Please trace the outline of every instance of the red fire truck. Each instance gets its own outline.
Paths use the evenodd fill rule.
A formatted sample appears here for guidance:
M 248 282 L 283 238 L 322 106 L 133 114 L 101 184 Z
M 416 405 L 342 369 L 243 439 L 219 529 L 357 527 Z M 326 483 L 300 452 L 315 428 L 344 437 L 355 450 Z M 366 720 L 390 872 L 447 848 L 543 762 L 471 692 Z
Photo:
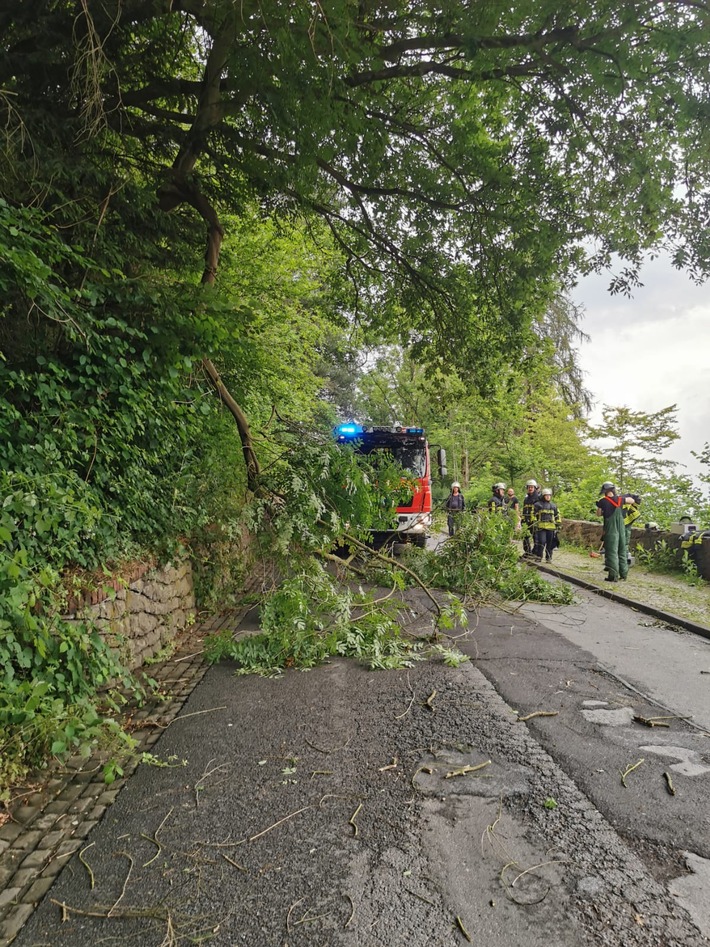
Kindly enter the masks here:
M 387 426 L 365 426 L 354 423 L 345 423 L 334 429 L 337 442 L 353 444 L 357 452 L 364 455 L 371 455 L 379 451 L 387 452 L 409 475 L 416 486 L 410 501 L 405 505 L 398 505 L 391 529 L 373 532 L 373 544 L 378 545 L 391 541 L 411 543 L 424 547 L 432 522 L 432 502 L 430 452 L 424 429 L 420 427 Z

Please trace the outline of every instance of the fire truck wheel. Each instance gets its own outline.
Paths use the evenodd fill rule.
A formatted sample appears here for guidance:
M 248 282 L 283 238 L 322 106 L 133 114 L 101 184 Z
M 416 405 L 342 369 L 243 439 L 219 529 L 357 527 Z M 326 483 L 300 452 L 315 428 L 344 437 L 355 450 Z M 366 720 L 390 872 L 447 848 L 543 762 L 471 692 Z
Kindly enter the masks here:
M 417 535 L 414 539 L 415 545 L 420 548 L 426 548 L 426 542 L 427 538 L 426 535 Z

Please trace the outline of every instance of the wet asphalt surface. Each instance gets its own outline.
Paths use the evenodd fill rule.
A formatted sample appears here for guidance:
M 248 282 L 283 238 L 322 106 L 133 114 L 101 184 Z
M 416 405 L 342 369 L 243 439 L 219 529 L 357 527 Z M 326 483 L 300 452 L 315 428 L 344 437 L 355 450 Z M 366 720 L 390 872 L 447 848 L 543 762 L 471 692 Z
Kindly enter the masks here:
M 166 766 L 141 765 L 13 942 L 17 947 L 93 947 L 110 944 L 167 947 L 199 943 L 256 947 L 427 947 L 473 943 L 490 947 L 556 947 L 621 944 L 695 947 L 706 942 L 692 920 L 630 844 L 625 842 L 541 744 L 557 753 L 552 717 L 521 722 L 473 662 L 454 669 L 433 661 L 395 672 L 370 672 L 350 661 L 338 660 L 311 672 L 290 671 L 278 680 L 235 676 L 235 666 L 225 663 L 209 670 L 153 749 Z M 494 611 L 479 613 L 472 650 L 486 644 L 489 676 L 510 618 Z M 515 707 L 520 713 L 538 710 L 551 689 L 542 677 L 538 689 L 527 679 L 528 696 Z M 605 737 L 588 721 L 592 760 L 606 759 Z M 564 766 L 573 775 L 593 763 L 573 761 L 571 750 Z M 535 624 L 519 616 L 515 625 L 535 638 Z M 549 659 L 559 677 L 562 654 Z M 563 660 L 581 658 L 578 648 Z

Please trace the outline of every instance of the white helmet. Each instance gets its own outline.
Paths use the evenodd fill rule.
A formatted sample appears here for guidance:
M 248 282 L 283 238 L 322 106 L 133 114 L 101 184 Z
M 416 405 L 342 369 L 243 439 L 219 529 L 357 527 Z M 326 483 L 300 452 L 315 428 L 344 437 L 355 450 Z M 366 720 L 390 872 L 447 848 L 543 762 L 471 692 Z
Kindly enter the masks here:
M 543 496 L 547 496 L 552 497 L 552 492 L 551 488 L 547 487 L 543 487 L 540 492 L 542 497 Z
M 526 487 L 530 487 L 531 486 L 535 488 L 538 488 L 538 484 L 536 480 L 532 479 L 531 479 L 526 482 Z
M 503 482 L 499 482 L 493 485 L 493 490 L 496 491 L 500 489 L 505 490 L 507 485 Z
M 459 488 L 460 490 L 461 486 L 460 483 L 458 481 L 454 481 L 451 485 L 451 489 L 453 490 L 453 488 Z

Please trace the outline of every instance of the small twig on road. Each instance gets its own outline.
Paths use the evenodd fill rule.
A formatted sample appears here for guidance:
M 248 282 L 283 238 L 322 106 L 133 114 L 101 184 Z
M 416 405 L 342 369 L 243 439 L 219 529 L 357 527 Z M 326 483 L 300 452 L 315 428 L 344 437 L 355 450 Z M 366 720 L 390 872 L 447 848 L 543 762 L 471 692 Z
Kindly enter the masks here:
M 420 772 L 423 772 L 430 775 L 434 773 L 434 769 L 430 766 L 424 765 L 417 768 L 413 775 L 411 780 L 412 786 L 416 791 L 417 788 L 415 781 L 417 776 Z
M 474 766 L 467 764 L 460 768 L 451 771 L 445 774 L 444 778 L 447 779 L 458 776 L 463 776 L 480 770 L 490 765 L 491 765 L 491 760 L 489 760 Z
M 402 719 L 410 711 L 416 696 L 415 692 L 411 685 L 409 678 L 409 672 L 407 672 L 407 684 L 412 695 L 409 705 L 403 713 L 395 716 L 395 720 Z
M 463 935 L 469 943 L 474 943 L 471 936 L 464 925 L 464 923 L 458 915 L 454 918 L 460 930 Z
M 283 818 L 279 820 L 260 832 L 248 838 L 247 841 L 251 843 L 297 815 L 309 809 L 313 808 L 311 804 L 291 813 Z
M 661 718 L 649 718 L 638 715 L 634 715 L 633 720 L 649 727 L 660 727 L 669 728 L 670 724 Z
M 326 749 L 318 746 L 305 738 L 307 745 L 321 753 L 326 754 L 330 754 L 338 751 L 347 747 L 353 737 L 349 737 L 347 741 L 340 746 L 330 749 Z
M 302 897 L 291 905 L 288 911 L 286 921 L 286 926 L 287 932 L 289 935 L 291 931 L 290 922 L 290 918 L 293 911 L 297 906 L 305 900 L 305 897 Z
M 125 894 L 134 863 L 132 856 L 128 852 L 121 851 L 116 854 L 122 855 L 129 860 L 129 868 L 122 887 L 121 893 L 116 901 L 110 909 L 106 917 L 112 917 L 116 908 L 124 896 Z
M 199 778 L 194 787 L 195 799 L 195 807 L 199 808 L 199 794 L 204 788 L 204 781 L 210 777 L 214 773 L 219 771 L 228 769 L 228 764 L 221 764 L 211 769 L 206 768 L 201 777 Z M 216 760 L 214 758 L 208 761 L 207 767 Z
M 675 796 L 676 792 L 675 788 L 673 785 L 672 780 L 670 775 L 666 770 L 663 774 L 669 794 Z
M 92 842 L 82 850 L 79 853 L 79 861 L 83 864 L 87 871 L 89 875 L 90 879 L 90 887 L 93 891 L 95 886 L 95 881 L 94 874 L 89 864 L 85 860 L 83 856 L 85 852 L 95 844 L 95 842 Z
M 204 653 L 204 649 L 202 649 L 197 652 L 182 656 L 178 658 L 175 658 L 174 663 L 177 663 L 188 660 L 201 654 Z
M 536 711 L 526 715 L 517 717 L 518 722 L 524 722 L 532 719 L 538 717 L 550 717 L 558 715 L 560 713 L 557 711 Z
M 620 773 L 621 777 L 621 782 L 624 788 L 628 788 L 626 782 L 626 777 L 632 772 L 645 762 L 644 757 L 634 764 L 630 765 L 626 770 Z
M 225 860 L 234 867 L 240 871 L 247 872 L 247 868 L 239 864 L 232 859 L 224 853 L 220 853 Z
M 392 763 L 381 767 L 378 770 L 378 772 L 384 772 L 398 768 L 398 758 L 394 756 Z
M 516 882 L 522 877 L 529 873 L 537 870 L 543 867 L 550 865 L 558 864 L 560 860 L 552 860 L 532 866 L 519 873 L 511 883 L 511 887 L 515 886 Z
M 436 689 L 434 689 L 425 702 L 425 706 L 427 706 L 433 713 L 435 709 L 433 706 L 433 701 L 437 695 Z
M 351 913 L 347 921 L 344 926 L 346 930 L 355 916 L 355 906 L 352 898 L 347 894 L 343 896 L 350 902 L 351 908 Z
M 360 803 L 348 822 L 354 827 L 354 836 L 352 837 L 357 837 L 359 833 L 357 824 L 356 824 L 355 820 L 357 816 L 363 807 L 363 803 Z
M 159 842 L 157 837 L 159 832 L 171 814 L 174 807 L 171 807 L 167 814 L 165 816 L 156 830 L 152 838 L 144 833 L 140 833 L 143 838 L 154 843 L 157 846 L 157 850 L 153 857 L 143 864 L 143 868 L 147 867 L 154 861 L 155 861 L 162 851 L 162 844 Z
M 551 885 L 547 884 L 547 887 L 543 894 L 533 900 L 524 900 L 516 897 L 512 890 L 513 885 L 521 876 L 542 866 L 543 865 L 537 865 L 523 871 L 518 874 L 511 885 L 506 881 L 505 874 L 508 869 L 514 867 L 519 867 L 517 862 L 513 861 L 505 865 L 500 874 L 500 879 L 510 900 L 514 903 L 521 906 L 530 906 L 538 904 L 545 900 L 551 889 Z
M 404 891 L 426 903 L 434 907 L 436 903 L 423 895 L 412 890 L 405 886 L 403 886 Z
M 210 708 L 185 714 L 175 717 L 171 723 L 177 721 L 182 721 L 191 717 L 219 711 L 227 709 L 227 705 L 223 705 L 218 707 Z
M 177 947 L 178 943 L 178 939 L 174 927 L 170 913 L 168 912 L 166 922 L 167 923 L 166 932 L 164 938 L 159 947 Z

